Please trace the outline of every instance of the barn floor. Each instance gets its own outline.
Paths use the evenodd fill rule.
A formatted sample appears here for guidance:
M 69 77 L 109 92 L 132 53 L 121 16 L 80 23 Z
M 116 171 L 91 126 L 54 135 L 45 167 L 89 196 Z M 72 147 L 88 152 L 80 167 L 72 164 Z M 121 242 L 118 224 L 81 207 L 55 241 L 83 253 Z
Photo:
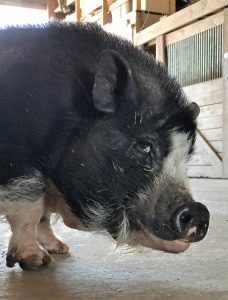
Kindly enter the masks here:
M 30 300 L 37 299 L 47 300 L 70 299 L 151 299 L 162 300 L 173 299 L 178 300 L 182 299 L 187 300 L 219 300 L 228 299 L 228 181 L 222 180 L 193 179 L 191 183 L 196 199 L 206 203 L 212 215 L 210 230 L 205 240 L 192 246 L 187 252 L 177 255 L 163 253 L 145 249 L 141 252 L 122 250 L 115 250 L 115 246 L 108 237 L 87 233 L 81 233 L 68 229 L 60 224 L 56 224 L 56 229 L 63 239 L 70 247 L 70 255 L 55 255 L 55 260 L 49 268 L 31 272 L 21 271 L 18 266 L 12 269 L 5 268 L 5 254 L 9 233 L 7 224 L 0 223 L 1 238 L 0 243 L 0 299 Z

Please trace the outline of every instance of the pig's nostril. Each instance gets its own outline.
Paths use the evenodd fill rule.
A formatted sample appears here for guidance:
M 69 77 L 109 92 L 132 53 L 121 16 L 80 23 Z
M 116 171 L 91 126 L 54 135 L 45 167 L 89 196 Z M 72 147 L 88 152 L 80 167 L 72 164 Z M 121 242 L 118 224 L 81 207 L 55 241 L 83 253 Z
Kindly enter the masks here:
M 175 211 L 170 220 L 172 228 L 175 231 L 178 238 L 188 238 L 191 242 L 195 242 L 200 240 L 204 238 L 207 232 L 209 224 L 209 213 L 206 207 L 202 203 L 192 202 L 194 203 L 187 204 L 180 207 Z
M 202 236 L 202 239 L 205 235 L 205 230 L 206 232 L 208 228 L 208 224 L 207 222 L 203 220 L 203 221 L 198 225 L 197 232 L 199 236 Z
M 193 219 L 193 216 L 191 214 L 184 212 L 181 216 L 180 221 L 184 224 L 190 223 Z

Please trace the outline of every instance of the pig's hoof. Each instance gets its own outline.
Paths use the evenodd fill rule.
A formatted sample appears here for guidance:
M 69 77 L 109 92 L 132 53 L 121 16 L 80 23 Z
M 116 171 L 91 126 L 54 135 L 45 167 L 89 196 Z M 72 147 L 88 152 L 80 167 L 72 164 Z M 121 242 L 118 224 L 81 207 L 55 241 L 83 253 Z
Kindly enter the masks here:
M 35 270 L 42 266 L 48 265 L 51 261 L 52 260 L 49 254 L 44 250 L 40 248 L 33 252 L 32 251 L 25 253 L 27 252 L 17 253 L 18 252 L 13 249 L 9 252 L 6 258 L 6 265 L 11 268 L 14 267 L 15 263 L 19 263 L 20 267 L 24 270 Z
M 48 265 L 51 261 L 51 256 L 46 253 L 44 253 L 43 257 L 37 256 L 39 255 L 34 254 L 29 257 L 23 259 L 19 261 L 19 263 L 20 267 L 24 270 L 33 270 L 37 269 L 42 266 Z
M 69 251 L 69 247 L 65 244 L 59 240 L 56 239 L 55 241 L 49 244 L 45 244 L 43 245 L 46 250 L 50 253 L 53 254 L 63 254 L 68 252 Z

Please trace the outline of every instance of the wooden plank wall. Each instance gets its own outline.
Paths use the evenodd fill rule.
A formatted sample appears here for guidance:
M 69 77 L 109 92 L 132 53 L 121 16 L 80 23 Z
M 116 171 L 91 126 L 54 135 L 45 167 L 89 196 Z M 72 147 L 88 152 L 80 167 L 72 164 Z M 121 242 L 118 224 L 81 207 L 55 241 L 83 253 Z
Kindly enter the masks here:
M 195 154 L 191 160 L 188 165 L 188 173 L 187 171 L 188 176 L 193 177 L 202 177 L 221 178 L 222 176 L 222 162 L 220 158 L 216 155 L 214 151 L 210 146 L 210 144 L 203 136 L 199 130 L 197 135 L 196 142 L 196 149 Z
M 223 122 L 224 137 L 223 144 L 224 149 L 223 162 L 223 177 L 228 178 L 228 9 L 227 7 L 224 11 L 224 38 L 223 61 L 223 79 L 224 95 L 223 99 L 224 103 Z
M 223 157 L 223 82 L 222 78 L 218 79 L 185 87 L 184 90 L 187 95 L 188 99 L 197 103 L 200 107 L 200 114 L 198 120 L 198 127 L 203 137 L 207 140 L 210 145 L 221 158 Z
M 184 87 L 185 92 L 187 95 L 189 100 L 197 103 L 200 107 L 200 114 L 198 120 L 198 131 L 196 143 L 196 154 L 190 162 L 188 166 L 188 175 L 192 177 L 228 178 L 228 91 L 228 74 L 227 70 L 228 54 L 228 26 L 228 9 L 217 13 L 195 23 L 184 27 L 174 32 L 165 34 L 165 46 L 172 44 L 220 25 L 223 24 L 224 30 L 223 34 L 224 40 L 223 42 L 224 46 L 223 52 L 224 56 L 223 67 L 223 77 L 221 78 Z M 159 49 L 157 44 L 160 43 L 160 48 L 162 45 L 162 40 L 157 37 L 156 40 L 157 49 Z M 157 57 L 159 59 L 163 58 L 163 54 L 161 50 L 160 53 Z M 223 2 L 218 1 L 218 4 Z

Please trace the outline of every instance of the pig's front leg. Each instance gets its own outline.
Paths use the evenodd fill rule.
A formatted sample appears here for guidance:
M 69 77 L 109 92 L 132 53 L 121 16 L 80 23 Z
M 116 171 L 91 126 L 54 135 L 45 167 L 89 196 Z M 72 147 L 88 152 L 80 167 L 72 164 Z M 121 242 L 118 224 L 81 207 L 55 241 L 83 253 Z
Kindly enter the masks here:
M 9 244 L 7 256 L 7 266 L 12 267 L 18 262 L 21 268 L 28 270 L 32 269 L 36 269 L 43 265 L 47 265 L 51 261 L 51 257 L 43 247 L 38 244 L 37 237 L 37 226 L 43 213 L 44 207 L 44 201 L 42 196 L 40 199 L 32 202 L 27 202 L 15 201 L 12 203 L 13 209 L 8 211 L 6 217 L 11 227 L 12 233 Z
M 69 247 L 58 239 L 55 234 L 52 228 L 50 223 L 51 213 L 47 212 L 45 212 L 41 218 L 37 228 L 37 237 L 40 244 L 50 253 L 60 254 L 67 253 L 69 249 Z

